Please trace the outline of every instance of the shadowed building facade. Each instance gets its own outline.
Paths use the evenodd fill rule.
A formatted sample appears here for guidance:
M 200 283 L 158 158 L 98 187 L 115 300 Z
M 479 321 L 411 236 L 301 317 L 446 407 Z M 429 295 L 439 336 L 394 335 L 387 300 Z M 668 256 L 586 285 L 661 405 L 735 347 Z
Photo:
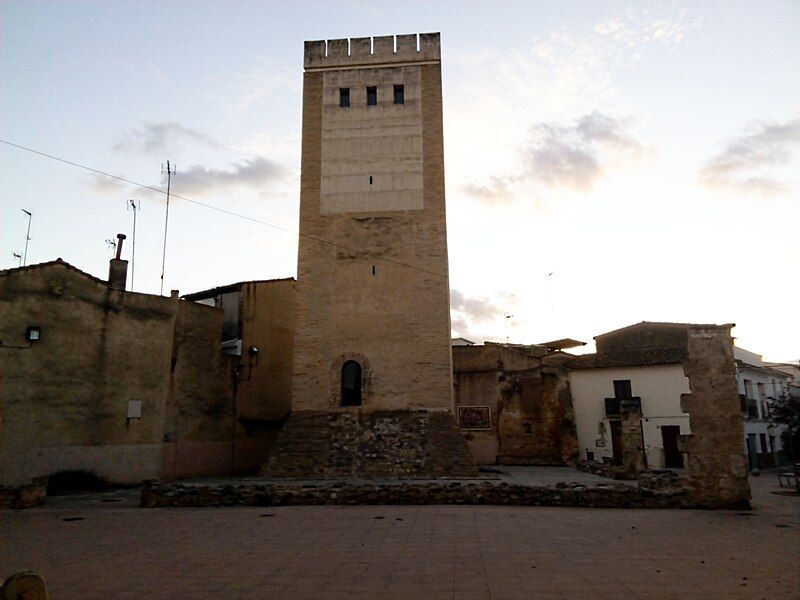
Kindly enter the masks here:
M 380 475 L 421 476 L 475 473 L 475 465 L 455 426 L 452 411 L 452 360 L 450 344 L 449 289 L 445 207 L 440 50 L 439 33 L 316 41 L 305 43 L 300 228 L 293 367 L 292 414 L 264 468 L 270 475 Z M 412 453 L 402 459 L 397 449 L 407 448 Z M 446 447 L 451 456 L 438 455 Z

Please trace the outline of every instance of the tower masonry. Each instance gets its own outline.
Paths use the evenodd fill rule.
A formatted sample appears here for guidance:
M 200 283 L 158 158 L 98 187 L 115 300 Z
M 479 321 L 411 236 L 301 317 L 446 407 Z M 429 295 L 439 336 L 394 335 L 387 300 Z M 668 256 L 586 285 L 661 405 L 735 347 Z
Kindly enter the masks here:
M 440 35 L 432 33 L 305 42 L 304 64 L 300 223 L 291 417 L 264 467 L 267 474 L 286 476 L 299 471 L 321 475 L 362 474 L 413 476 L 468 474 L 477 471 L 452 417 L 452 377 L 443 146 Z M 398 456 L 397 448 L 413 449 L 412 455 Z M 297 446 L 303 444 L 306 458 L 298 457 Z M 375 446 L 383 439 L 386 447 Z
M 357 406 L 364 411 L 422 408 L 451 409 L 452 378 L 443 157 L 441 79 L 439 34 L 417 34 L 307 42 L 305 46 L 301 204 L 293 399 L 293 410 L 337 410 Z

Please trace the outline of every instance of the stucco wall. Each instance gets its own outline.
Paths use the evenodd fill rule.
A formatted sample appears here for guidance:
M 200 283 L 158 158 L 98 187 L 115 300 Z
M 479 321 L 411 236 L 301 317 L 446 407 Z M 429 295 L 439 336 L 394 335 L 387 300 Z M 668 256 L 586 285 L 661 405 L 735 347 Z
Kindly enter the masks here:
M 295 283 L 293 279 L 272 281 L 243 283 L 241 293 L 243 297 L 242 352 L 241 360 L 244 367 L 238 384 L 237 397 L 239 415 L 246 418 L 265 420 L 273 420 L 285 418 L 291 410 L 293 341 L 294 331 L 294 305 Z M 257 358 L 251 357 L 247 351 L 253 345 L 259 349 Z
M 83 274 L 63 263 L 0 272 L 0 340 L 0 482 L 15 485 L 63 470 L 88 470 L 112 482 L 131 483 L 164 475 L 164 441 L 220 444 L 226 433 L 218 421 L 226 403 L 218 346 L 223 314 L 218 310 L 169 298 L 112 290 L 102 281 Z M 33 324 L 42 328 L 41 339 L 29 348 L 10 348 L 25 345 L 25 329 Z M 204 455 L 213 459 L 194 461 L 203 473 L 207 462 L 219 464 L 219 449 L 204 449 Z M 127 419 L 129 400 L 142 402 L 141 419 Z
M 642 427 L 648 466 L 652 468 L 661 468 L 664 464 L 663 444 L 660 427 L 664 425 L 678 425 L 682 434 L 690 433 L 688 414 L 680 410 L 680 394 L 689 392 L 688 380 L 684 374 L 681 365 L 658 365 L 654 366 L 621 368 L 578 369 L 571 371 L 569 376 L 577 424 L 578 439 L 581 459 L 586 459 L 587 450 L 594 452 L 595 460 L 610 459 L 613 455 L 610 426 L 606 417 L 604 399 L 614 397 L 613 380 L 631 380 L 632 396 L 642 397 Z M 601 423 L 605 430 L 604 437 L 599 430 Z M 598 445 L 598 440 L 605 438 L 605 445 Z

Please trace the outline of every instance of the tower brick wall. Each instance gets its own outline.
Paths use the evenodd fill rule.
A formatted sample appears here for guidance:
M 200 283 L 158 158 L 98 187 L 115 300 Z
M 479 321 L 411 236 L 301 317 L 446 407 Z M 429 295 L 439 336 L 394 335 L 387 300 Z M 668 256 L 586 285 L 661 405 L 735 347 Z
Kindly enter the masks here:
M 305 43 L 301 200 L 293 393 L 293 410 L 342 410 L 340 386 L 342 364 L 355 359 L 363 368 L 361 411 L 416 409 L 452 410 L 452 364 L 450 338 L 448 263 L 446 235 L 439 34 L 421 34 L 408 36 L 365 38 Z M 403 85 L 404 103 L 394 103 L 394 85 Z M 350 107 L 340 107 L 340 89 L 349 89 Z M 377 104 L 367 105 L 367 87 L 376 87 Z

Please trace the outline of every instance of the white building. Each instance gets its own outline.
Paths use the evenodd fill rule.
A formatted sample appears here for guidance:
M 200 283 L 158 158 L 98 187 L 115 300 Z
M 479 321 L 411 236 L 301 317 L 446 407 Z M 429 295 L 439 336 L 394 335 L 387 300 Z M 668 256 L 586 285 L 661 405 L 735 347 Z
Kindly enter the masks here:
M 690 392 L 681 364 L 685 356 L 685 349 L 673 348 L 661 350 L 648 349 L 581 356 L 571 363 L 570 380 L 581 459 L 621 464 L 619 399 L 640 398 L 642 413 L 642 432 L 648 468 L 682 468 L 683 456 L 677 445 L 678 435 L 690 433 L 688 414 L 680 411 L 680 394 Z
M 773 466 L 779 461 L 783 448 L 781 436 L 786 426 L 772 426 L 770 422 L 770 402 L 788 389 L 791 375 L 765 365 L 761 355 L 736 347 L 734 351 L 737 368 L 737 378 L 743 413 L 745 414 L 745 446 L 750 467 L 758 467 L 763 468 Z
M 680 409 L 680 395 L 690 392 L 688 380 L 683 371 L 682 362 L 686 356 L 687 324 L 643 322 L 594 337 L 598 353 L 581 356 L 569 363 L 571 387 L 581 459 L 621 464 L 619 401 L 623 399 L 639 399 L 642 411 L 642 434 L 648 468 L 682 468 L 684 458 L 678 447 L 678 436 L 690 433 L 689 416 Z M 787 383 L 790 376 L 762 365 L 761 356 L 734 347 L 743 411 L 747 416 L 743 430 L 743 440 L 752 466 L 768 467 L 780 459 L 781 444 L 779 428 L 771 427 L 768 420 L 768 403 Z

